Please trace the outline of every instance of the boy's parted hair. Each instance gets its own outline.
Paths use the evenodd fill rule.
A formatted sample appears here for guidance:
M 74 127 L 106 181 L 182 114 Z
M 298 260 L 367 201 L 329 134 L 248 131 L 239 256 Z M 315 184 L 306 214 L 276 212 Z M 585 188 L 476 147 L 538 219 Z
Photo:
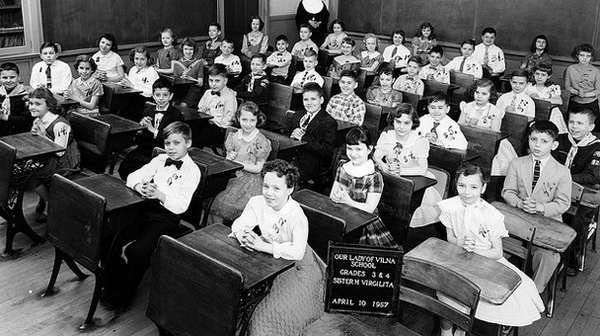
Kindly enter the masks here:
M 389 76 L 393 76 L 393 73 L 394 69 L 390 66 L 386 64 L 387 65 L 381 66 L 378 72 L 380 76 L 381 75 L 384 74 Z
M 429 105 L 436 102 L 444 102 L 447 106 L 448 104 L 448 95 L 440 91 L 437 92 L 435 92 L 427 98 L 427 105 Z
M 318 57 L 318 56 L 317 52 L 310 48 L 309 48 L 304 51 L 304 58 L 311 57 Z
M 129 55 L 130 62 L 133 64 L 134 62 L 135 54 L 137 53 L 144 54 L 147 60 L 147 66 L 149 66 L 154 63 L 152 56 L 149 49 L 142 45 L 140 45 L 130 50 Z
M 29 98 L 44 99 L 48 108 L 49 111 L 56 114 L 59 114 L 60 109 L 59 108 L 58 103 L 55 97 L 52 92 L 48 89 L 44 87 L 40 87 L 36 89 L 30 94 Z
M 286 185 L 289 188 L 296 188 L 299 178 L 299 171 L 297 167 L 293 164 L 281 159 L 276 159 L 274 160 L 268 161 L 263 165 L 263 169 L 261 171 L 261 176 L 263 179 L 266 173 L 273 172 L 279 177 L 285 177 Z
M 442 58 L 444 54 L 443 48 L 441 46 L 437 45 L 433 47 L 432 48 L 429 52 L 429 54 L 435 53 L 439 53 Z
M 11 62 L 5 62 L 7 63 L 2 63 L 0 66 L 0 72 L 3 71 L 14 71 L 18 74 L 16 75 L 20 75 L 20 71 L 18 67 L 15 63 Z
M 164 139 L 168 138 L 171 134 L 181 134 L 186 141 L 191 141 L 192 137 L 192 132 L 190 127 L 187 123 L 180 121 L 175 121 L 166 126 L 163 130 L 163 137 Z
M 474 47 L 476 46 L 476 41 L 473 39 L 469 39 L 462 41 L 460 45 L 461 47 L 465 44 L 468 44 Z
M 321 98 L 324 95 L 322 87 L 317 84 L 318 83 L 313 82 L 309 82 L 305 84 L 302 89 L 302 93 L 309 92 L 316 92 Z
M 397 35 L 401 35 L 403 39 L 403 43 L 405 39 L 406 41 L 406 35 L 404 31 L 405 30 L 394 30 L 391 35 L 391 39 L 393 39 L 393 36 L 399 34 Z
M 263 54 L 259 53 L 260 54 L 256 54 L 251 57 L 251 61 L 255 59 L 260 59 L 263 64 L 266 64 L 267 57 Z
M 211 76 L 221 76 L 226 77 L 228 76 L 228 72 L 226 67 L 224 64 L 216 63 L 212 65 L 211 65 L 208 70 L 208 75 Z
M 303 28 L 307 28 L 311 34 L 313 32 L 313 28 L 309 24 L 303 23 L 304 24 L 300 24 L 299 27 L 298 31 L 299 31 Z
M 492 33 L 492 34 L 496 35 L 497 33 L 495 29 L 496 28 L 491 27 L 487 27 L 483 29 L 481 33 L 482 36 L 488 33 Z
M 411 62 L 417 63 L 420 68 L 423 64 L 423 61 L 421 57 L 419 56 L 412 56 L 407 60 L 407 64 Z
M 164 77 L 160 77 L 153 83 L 152 88 L 153 93 L 155 91 L 153 90 L 165 88 L 169 90 L 170 93 L 173 93 L 173 86 L 170 80 Z
M 372 139 L 370 134 L 365 126 L 355 126 L 350 129 L 347 133 L 345 137 L 345 144 L 353 146 L 362 143 L 366 144 L 367 148 L 373 145 Z
M 287 36 L 284 34 L 280 34 L 282 35 L 278 35 L 275 39 L 275 41 L 276 43 L 280 41 L 284 41 L 289 44 L 289 40 Z
M 518 70 L 513 70 L 510 75 L 510 77 L 511 81 L 513 77 L 522 77 L 529 78 L 529 73 L 527 70 L 523 69 L 516 69 Z
M 454 184 L 456 187 L 459 176 L 464 176 L 479 175 L 483 185 L 489 182 L 489 177 L 484 171 L 481 166 L 476 164 L 467 162 L 460 165 L 456 172 Z
M 194 50 L 195 52 L 197 49 L 197 45 L 195 41 L 191 38 L 189 37 L 185 37 L 182 41 L 181 43 L 182 47 L 185 46 L 192 47 Z
M 551 136 L 552 137 L 553 141 L 557 141 L 558 137 L 558 131 L 559 133 L 557 126 L 552 122 L 548 120 L 537 120 L 530 124 L 528 131 L 529 136 L 530 135 L 534 132 L 547 134 Z
M 354 47 L 356 43 L 355 42 L 352 38 L 348 37 L 346 37 L 342 39 L 342 43 L 340 44 L 348 44 Z
M 591 124 L 594 124 L 596 119 L 596 115 L 595 114 L 591 109 L 584 107 L 580 107 L 578 108 L 574 108 L 568 111 L 569 114 L 583 114 L 587 116 Z
M 60 44 L 55 42 L 44 42 L 40 47 L 40 52 L 41 54 L 42 50 L 49 47 L 54 49 L 55 53 L 60 53 L 62 49 Z
M 97 65 L 93 58 L 91 56 L 85 55 L 78 55 L 73 65 L 76 72 L 80 63 L 85 62 L 89 63 L 93 74 L 97 69 Z
M 256 103 L 251 101 L 246 101 L 240 105 L 235 114 L 235 118 L 233 126 L 239 128 L 240 126 L 240 122 L 239 120 L 243 111 L 249 112 L 253 114 L 257 119 L 256 127 L 258 128 L 264 125 L 266 121 L 266 115 L 261 111 Z
M 393 129 L 395 119 L 399 118 L 405 114 L 409 116 L 412 122 L 412 126 L 411 129 L 413 130 L 419 127 L 420 123 L 419 117 L 415 109 L 411 104 L 407 103 L 400 103 L 396 108 L 391 110 L 387 117 L 387 125 L 389 129 Z
M 353 79 L 356 82 L 358 80 L 358 76 L 356 72 L 352 70 L 343 70 L 340 74 L 340 78 L 344 77 L 348 77 Z

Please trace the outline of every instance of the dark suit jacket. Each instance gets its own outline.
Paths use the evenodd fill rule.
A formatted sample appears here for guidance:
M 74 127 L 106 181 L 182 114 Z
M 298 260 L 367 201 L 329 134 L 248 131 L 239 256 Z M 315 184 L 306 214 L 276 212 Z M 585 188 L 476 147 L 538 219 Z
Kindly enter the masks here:
M 175 121 L 184 121 L 183 116 L 180 111 L 170 105 L 166 111 L 162 112 L 164 114 L 158 128 L 158 135 L 154 139 L 154 135 L 146 129 L 142 130 L 137 139 L 138 146 L 138 150 L 142 150 L 146 155 L 151 156 L 154 147 L 164 148 L 164 139 L 162 134 L 165 127 Z M 153 120 L 156 113 L 155 107 L 151 106 L 144 109 L 143 117 L 149 116 Z

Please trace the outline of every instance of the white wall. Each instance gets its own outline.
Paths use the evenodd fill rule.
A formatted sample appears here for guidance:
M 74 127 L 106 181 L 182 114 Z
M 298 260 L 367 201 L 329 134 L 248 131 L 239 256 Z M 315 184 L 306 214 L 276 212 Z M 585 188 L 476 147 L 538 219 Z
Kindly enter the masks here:
M 299 3 L 302 0 L 270 0 L 270 16 L 286 15 L 295 14 Z M 329 7 L 329 0 L 324 0 L 325 4 Z

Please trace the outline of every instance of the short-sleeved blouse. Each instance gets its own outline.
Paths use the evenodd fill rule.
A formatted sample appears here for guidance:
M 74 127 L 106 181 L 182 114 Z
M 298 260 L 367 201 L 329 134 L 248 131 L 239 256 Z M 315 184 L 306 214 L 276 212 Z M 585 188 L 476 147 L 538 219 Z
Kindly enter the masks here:
M 225 147 L 227 154 L 232 151 L 237 152 L 236 161 L 247 163 L 255 164 L 258 162 L 265 162 L 271 151 L 271 143 L 260 131 L 256 136 L 250 137 L 250 139 L 241 136 L 241 130 L 235 133 L 230 133 L 225 142 Z
M 117 67 L 121 66 L 122 67 L 124 63 L 120 55 L 110 50 L 105 56 L 98 50 L 92 57 L 96 63 L 98 70 L 105 71 L 108 78 L 110 78 L 118 76 L 118 72 Z
M 488 102 L 485 106 L 479 107 L 474 101 L 469 103 L 463 102 L 460 103 L 460 108 L 464 116 L 464 120 L 458 120 L 468 126 L 477 126 L 475 127 L 490 129 L 496 131 L 500 131 L 501 121 L 504 116 L 504 111 L 499 110 L 496 106 Z
M 342 164 L 337 171 L 335 181 L 339 183 L 348 193 L 351 199 L 357 202 L 365 203 L 367 199 L 367 195 L 370 193 L 382 193 L 383 189 L 383 179 L 382 174 L 376 171 L 361 177 L 355 177 L 346 172 Z
M 411 131 L 411 133 L 406 141 L 398 141 L 394 129 L 382 133 L 379 138 L 376 145 L 376 151 L 381 153 L 388 163 L 395 162 L 402 168 L 414 168 L 419 166 L 418 159 L 427 159 L 429 154 L 429 141 L 425 138 L 418 135 L 415 131 Z

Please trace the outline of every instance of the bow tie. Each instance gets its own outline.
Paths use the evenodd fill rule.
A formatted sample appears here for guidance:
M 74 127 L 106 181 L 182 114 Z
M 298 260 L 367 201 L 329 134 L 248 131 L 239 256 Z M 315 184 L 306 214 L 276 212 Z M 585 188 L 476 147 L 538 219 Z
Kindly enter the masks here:
M 220 96 L 221 94 L 222 93 L 218 91 L 214 92 L 216 91 L 210 91 L 211 95 L 215 95 Z
M 167 158 L 165 162 L 164 167 L 169 167 L 167 166 L 173 165 L 179 170 L 181 167 L 183 163 L 183 161 L 181 160 L 174 160 L 170 158 Z
M 285 54 L 283 52 L 279 52 L 278 51 L 277 56 L 282 56 Z

